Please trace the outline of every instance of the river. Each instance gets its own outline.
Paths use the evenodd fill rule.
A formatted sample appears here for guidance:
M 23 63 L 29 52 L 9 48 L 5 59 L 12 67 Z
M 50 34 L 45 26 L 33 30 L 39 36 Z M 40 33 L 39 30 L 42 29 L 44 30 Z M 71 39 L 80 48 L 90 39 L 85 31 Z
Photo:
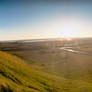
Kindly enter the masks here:
M 80 50 L 74 50 L 74 47 L 62 47 L 58 49 L 63 50 L 74 53 L 87 55 L 92 55 L 92 54 L 89 53 L 91 52 L 88 52 Z

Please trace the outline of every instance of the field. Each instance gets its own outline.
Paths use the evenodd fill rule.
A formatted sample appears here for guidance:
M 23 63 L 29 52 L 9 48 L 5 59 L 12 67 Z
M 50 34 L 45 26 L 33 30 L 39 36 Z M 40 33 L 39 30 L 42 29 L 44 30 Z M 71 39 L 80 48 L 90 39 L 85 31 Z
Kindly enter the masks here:
M 1 65 L 0 74 L 1 75 L 0 79 L 5 83 L 1 84 L 1 90 L 7 90 L 7 91 L 1 91 L 4 92 L 92 92 L 92 39 L 90 38 L 76 38 L 78 39 L 69 40 L 65 40 L 67 39 L 61 40 L 49 41 L 35 42 L 26 42 L 22 41 L 10 42 L 0 43 L 0 51 L 1 49 L 0 56 L 0 64 Z M 17 88 L 16 90 L 14 86 L 18 87 Z M 8 91 L 9 90 L 7 89 L 11 90 L 12 91 Z M 10 85 L 14 84 L 13 85 L 13 86 Z

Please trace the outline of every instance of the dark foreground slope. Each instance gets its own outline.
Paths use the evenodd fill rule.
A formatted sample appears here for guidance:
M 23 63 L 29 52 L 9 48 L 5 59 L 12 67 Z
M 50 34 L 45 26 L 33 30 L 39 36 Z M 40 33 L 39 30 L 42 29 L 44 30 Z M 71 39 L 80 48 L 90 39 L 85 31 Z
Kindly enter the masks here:
M 92 83 L 87 82 L 79 80 L 67 79 L 66 79 L 62 77 L 58 78 L 60 77 L 53 76 L 49 74 L 38 71 L 34 69 L 32 65 L 31 66 L 27 64 L 21 59 L 17 57 L 4 52 L 0 52 L 0 92 L 92 92 Z

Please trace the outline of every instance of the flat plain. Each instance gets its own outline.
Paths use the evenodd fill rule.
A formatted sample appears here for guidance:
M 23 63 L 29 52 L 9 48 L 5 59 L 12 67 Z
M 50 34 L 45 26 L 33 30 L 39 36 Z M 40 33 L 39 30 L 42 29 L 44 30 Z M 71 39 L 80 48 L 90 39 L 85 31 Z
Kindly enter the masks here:
M 28 91 L 31 92 L 38 92 L 38 91 L 39 90 L 39 92 L 76 92 L 92 92 L 92 38 L 75 38 L 77 39 L 67 40 L 68 39 L 61 40 L 45 41 L 39 42 L 34 42 L 26 41 L 28 42 L 21 41 L 2 43 L 0 44 L 0 48 L 2 52 L 7 53 L 13 57 L 15 57 L 23 60 L 27 65 L 31 66 L 28 71 L 30 71 L 33 69 L 34 71 L 32 75 L 29 75 L 29 77 L 33 76 L 33 79 L 38 77 L 33 74 L 36 72 L 38 72 L 40 77 L 41 76 L 45 76 L 43 78 L 44 81 L 46 79 L 45 75 L 47 74 L 49 79 L 45 85 L 43 81 L 44 86 L 50 84 L 48 88 L 47 86 L 48 89 L 44 89 L 44 87 L 40 90 L 41 89 L 40 88 L 37 90 L 36 88 L 35 91 Z M 41 79 L 39 76 L 39 80 L 41 80 Z M 55 87 L 56 85 L 56 89 L 54 89 Z M 21 67 L 24 68 L 25 66 Z M 31 88 L 27 89 L 30 90 L 30 89 Z M 41 91 L 42 90 L 44 90 L 45 91 Z M 13 58 L 12 61 L 14 60 Z M 27 68 L 25 71 L 26 72 Z M 20 62 L 19 60 L 18 62 Z M 25 90 L 24 92 L 26 92 Z M 31 82 L 31 79 L 30 80 Z M 29 83 L 30 85 L 30 82 Z M 40 87 L 40 84 L 39 86 Z

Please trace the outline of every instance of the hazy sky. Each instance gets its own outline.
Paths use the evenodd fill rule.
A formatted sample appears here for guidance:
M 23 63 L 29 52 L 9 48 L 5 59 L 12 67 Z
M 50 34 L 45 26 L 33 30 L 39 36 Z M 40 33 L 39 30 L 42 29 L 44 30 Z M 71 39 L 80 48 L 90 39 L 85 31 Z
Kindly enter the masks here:
M 0 40 L 6 40 L 25 39 L 30 39 L 45 38 L 64 37 L 92 37 L 92 2 L 87 0 L 84 0 L 86 2 L 82 2 L 83 0 L 77 3 L 77 0 L 72 0 L 74 1 L 68 0 L 54 0 L 56 1 L 50 0 L 39 0 L 29 1 L 23 0 L 25 1 L 20 0 L 18 1 L 12 0 L 6 1 L 6 0 L 4 1 L 0 1 Z

